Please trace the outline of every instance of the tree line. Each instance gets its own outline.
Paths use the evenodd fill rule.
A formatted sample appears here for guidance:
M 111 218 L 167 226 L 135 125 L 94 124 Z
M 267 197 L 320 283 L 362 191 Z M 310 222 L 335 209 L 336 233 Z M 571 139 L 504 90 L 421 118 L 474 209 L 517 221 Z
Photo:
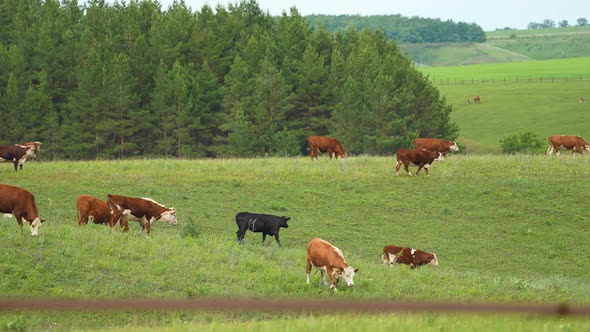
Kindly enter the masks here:
M 352 26 L 359 30 L 367 29 L 376 30 L 381 30 L 389 38 L 401 43 L 429 43 L 452 42 L 486 42 L 486 37 L 485 33 L 481 27 L 475 23 L 455 22 L 452 20 L 446 20 L 418 17 L 408 17 L 397 14 L 395 15 L 371 15 L 367 16 L 355 15 L 309 15 L 305 18 L 313 25 L 324 25 L 330 32 L 345 31 Z
M 43 142 L 43 159 L 103 159 L 163 156 L 187 158 L 202 157 L 247 157 L 271 155 L 298 155 L 306 153 L 305 138 L 312 134 L 337 136 L 350 154 L 388 154 L 400 147 L 408 147 L 417 136 L 456 138 L 459 128 L 450 121 L 451 106 L 382 31 L 348 29 L 343 32 L 331 32 L 320 26 L 312 26 L 293 8 L 278 17 L 271 17 L 253 0 L 213 8 L 207 5 L 194 12 L 180 0 L 164 10 L 157 0 L 108 3 L 104 0 L 92 0 L 81 4 L 74 0 L 0 0 L 0 104 L 3 126 L 0 143 L 6 144 L 32 140 Z

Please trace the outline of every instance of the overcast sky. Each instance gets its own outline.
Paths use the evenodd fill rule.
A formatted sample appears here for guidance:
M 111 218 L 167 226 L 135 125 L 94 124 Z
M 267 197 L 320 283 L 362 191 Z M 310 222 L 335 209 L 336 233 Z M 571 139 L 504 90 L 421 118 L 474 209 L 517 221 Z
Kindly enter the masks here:
M 279 15 L 284 11 L 288 12 L 290 7 L 295 6 L 301 15 L 319 14 L 334 15 L 345 14 L 358 15 L 377 15 L 400 14 L 404 16 L 418 16 L 428 18 L 451 19 L 456 22 L 476 23 L 486 31 L 492 31 L 498 28 L 510 27 L 524 30 L 530 22 L 542 23 L 546 19 L 552 20 L 557 24 L 563 20 L 567 20 L 570 26 L 577 25 L 577 18 L 585 18 L 590 22 L 590 0 L 490 0 L 484 1 L 462 0 L 341 0 L 331 1 L 309 0 L 257 0 L 259 6 L 264 10 L 268 10 L 271 15 Z M 226 7 L 228 3 L 239 3 L 239 0 L 185 0 L 186 5 L 194 11 L 200 11 L 201 7 L 206 3 L 215 8 L 219 3 Z M 174 0 L 160 0 L 165 11 Z

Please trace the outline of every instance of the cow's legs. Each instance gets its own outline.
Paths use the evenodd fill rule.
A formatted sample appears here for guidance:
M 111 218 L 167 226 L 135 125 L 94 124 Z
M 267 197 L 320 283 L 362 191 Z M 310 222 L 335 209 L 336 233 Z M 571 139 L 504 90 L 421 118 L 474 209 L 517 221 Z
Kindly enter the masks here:
M 396 164 L 396 174 L 394 175 L 399 176 L 399 174 L 398 173 L 402 163 L 398 160 Z
M 550 144 L 547 151 L 547 157 L 551 157 L 552 154 L 554 149 L 553 150 L 553 146 L 554 145 Z
M 306 261 L 306 280 L 308 285 L 310 282 L 310 275 L 312 267 L 311 261 L 309 256 L 307 256 Z
M 262 243 L 264 243 L 265 239 L 267 234 L 264 232 L 262 234 Z
M 279 238 L 279 233 L 277 232 L 274 236 L 276 241 L 279 245 L 280 246 L 281 246 Z
M 128 220 L 124 219 L 126 218 L 121 218 L 119 221 L 120 225 L 123 230 L 123 232 L 127 232 L 129 229 L 128 224 Z
M 409 161 L 408 163 L 404 163 L 404 167 L 405 171 L 410 175 L 408 176 L 412 176 L 412 175 L 408 168 L 409 166 Z
M 244 223 L 244 225 L 238 225 L 239 228 L 237 232 L 236 233 L 239 243 L 243 243 L 246 231 L 248 226 L 247 223 Z
M 150 237 L 151 223 L 148 221 L 141 223 L 143 224 L 145 228 L 146 236 L 148 238 Z

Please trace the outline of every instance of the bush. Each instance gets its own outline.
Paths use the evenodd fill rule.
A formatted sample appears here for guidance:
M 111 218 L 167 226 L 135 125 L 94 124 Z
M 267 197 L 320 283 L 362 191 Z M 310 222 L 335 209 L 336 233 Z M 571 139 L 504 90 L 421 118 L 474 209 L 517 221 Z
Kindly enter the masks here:
M 501 152 L 505 154 L 518 153 L 535 153 L 539 151 L 543 144 L 541 139 L 537 138 L 536 134 L 530 131 L 502 138 L 500 141 L 501 148 Z

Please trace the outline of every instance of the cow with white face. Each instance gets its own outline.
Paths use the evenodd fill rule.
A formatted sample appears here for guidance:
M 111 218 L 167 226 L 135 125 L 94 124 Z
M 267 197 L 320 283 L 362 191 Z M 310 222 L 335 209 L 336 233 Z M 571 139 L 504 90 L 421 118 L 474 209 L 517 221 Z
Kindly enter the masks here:
M 168 208 L 150 198 L 137 198 L 110 194 L 109 193 L 107 203 L 112 212 L 112 217 L 109 224 L 112 228 L 119 222 L 124 232 L 128 231 L 128 221 L 138 221 L 145 230 L 147 238 L 149 238 L 152 224 L 157 221 L 163 221 L 173 225 L 178 225 L 175 208 Z
M 336 286 L 340 278 L 344 280 L 348 287 L 353 287 L 354 283 L 353 279 L 355 274 L 358 270 L 348 265 L 345 260 L 341 250 L 325 240 L 318 238 L 314 238 L 307 245 L 306 271 L 307 283 L 310 284 L 310 275 L 312 267 L 313 266 L 320 271 L 323 282 L 327 287 L 327 282 L 324 273 L 328 275 L 331 281 L 330 288 L 335 294 L 337 291 Z

